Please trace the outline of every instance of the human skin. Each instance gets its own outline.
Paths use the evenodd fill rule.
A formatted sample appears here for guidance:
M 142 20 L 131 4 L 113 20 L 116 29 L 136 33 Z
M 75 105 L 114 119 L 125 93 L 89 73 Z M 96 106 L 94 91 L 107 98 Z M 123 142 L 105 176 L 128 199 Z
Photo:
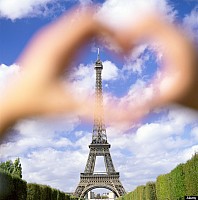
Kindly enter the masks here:
M 110 120 L 115 126 L 120 123 L 133 124 L 140 120 L 144 116 L 153 110 L 153 109 L 174 104 L 177 104 L 191 109 L 198 110 L 198 94 L 197 90 L 198 86 L 198 53 L 192 42 L 188 39 L 184 32 L 178 28 L 176 26 L 165 21 L 161 15 L 151 14 L 146 16 L 134 26 L 128 27 L 119 34 L 122 40 L 127 40 L 131 45 L 132 49 L 142 42 L 148 41 L 157 44 L 161 47 L 155 50 L 157 55 L 159 52 L 163 55 L 162 64 L 159 68 L 158 74 L 157 73 L 146 87 L 148 87 L 153 91 L 152 96 L 147 99 L 142 101 L 144 97 L 144 89 L 137 92 L 135 100 L 130 102 L 130 100 L 123 103 L 122 104 L 111 102 L 112 108 L 116 106 L 116 109 L 112 109 L 106 114 L 113 116 L 113 120 L 108 116 Z M 107 108 L 111 106 L 108 104 Z M 159 72 L 160 72 L 160 76 L 158 76 Z
M 7 88 L 7 92 L 0 101 L 0 135 L 5 134 L 6 130 L 14 125 L 18 120 L 33 116 L 46 116 L 64 113 L 69 113 L 77 111 L 84 114 L 89 117 L 92 112 L 93 101 L 90 100 L 89 110 L 79 98 L 78 99 L 73 96 L 69 86 L 65 86 L 62 76 L 68 71 L 71 63 L 79 49 L 81 47 L 93 37 L 106 36 L 113 38 L 115 37 L 113 31 L 93 18 L 95 10 L 94 8 L 75 8 L 65 14 L 54 22 L 38 31 L 29 43 L 16 62 L 20 66 L 21 70 L 20 77 L 11 85 Z M 119 44 L 119 39 L 115 39 Z M 125 46 L 124 42 L 122 45 Z
M 151 98 L 142 104 L 136 104 L 129 102 L 123 105 L 116 105 L 110 101 L 107 106 L 108 112 L 105 112 L 106 119 L 110 122 L 120 123 L 127 122 L 132 123 L 143 116 L 156 107 L 175 103 L 198 110 L 198 93 L 196 91 L 198 87 L 198 81 L 197 52 L 191 42 L 185 37 L 183 33 L 174 26 L 166 22 L 157 15 L 151 15 L 142 20 L 134 27 L 128 27 L 124 30 L 114 30 L 93 19 L 93 9 L 88 9 L 85 11 L 74 9 L 53 23 L 42 29 L 35 35 L 17 61 L 17 63 L 21 66 L 22 70 L 20 77 L 14 84 L 9 87 L 4 97 L 0 101 L 0 131 L 1 135 L 5 134 L 7 129 L 15 124 L 18 120 L 33 116 L 45 116 L 54 115 L 62 113 L 80 113 L 88 118 L 92 118 L 93 102 L 91 98 L 86 104 L 73 96 L 69 84 L 66 89 L 62 79 L 62 75 L 69 67 L 79 48 L 95 36 L 107 36 L 114 39 L 112 40 L 120 45 L 125 52 L 134 47 L 132 44 L 136 44 L 144 40 L 152 40 L 161 44 L 164 57 L 163 67 L 161 68 L 162 76 L 159 78 L 155 77 L 151 82 L 154 92 Z M 172 78 L 167 82 L 167 77 Z

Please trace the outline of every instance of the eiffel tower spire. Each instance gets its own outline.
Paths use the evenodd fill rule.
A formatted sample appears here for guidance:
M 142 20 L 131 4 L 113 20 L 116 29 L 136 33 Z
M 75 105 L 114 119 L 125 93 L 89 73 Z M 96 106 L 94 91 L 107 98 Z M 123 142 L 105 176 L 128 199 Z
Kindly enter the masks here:
M 95 63 L 96 78 L 95 95 L 95 104 L 94 123 L 93 128 L 92 141 L 89 146 L 90 150 L 84 172 L 80 174 L 80 182 L 77 187 L 74 194 L 75 196 L 80 198 L 80 199 L 84 198 L 87 193 L 91 190 L 95 188 L 105 188 L 111 190 L 118 198 L 126 193 L 119 179 L 119 172 L 116 172 L 113 163 L 110 153 L 110 145 L 107 141 L 106 129 L 104 123 L 103 103 L 102 86 L 102 73 L 103 65 L 100 59 L 99 48 L 98 50 L 97 59 Z M 95 163 L 97 156 L 103 156 L 106 169 L 106 172 L 94 173 Z
M 100 52 L 98 47 L 98 49 L 97 60 L 100 60 Z
M 95 66 L 96 75 L 95 94 L 95 105 L 94 122 L 92 138 L 92 143 L 94 144 L 98 144 L 107 143 L 107 139 L 106 130 L 104 122 L 103 103 L 102 84 L 102 73 L 103 67 L 102 62 L 100 59 L 99 49 L 98 47 L 97 61 L 96 59 Z

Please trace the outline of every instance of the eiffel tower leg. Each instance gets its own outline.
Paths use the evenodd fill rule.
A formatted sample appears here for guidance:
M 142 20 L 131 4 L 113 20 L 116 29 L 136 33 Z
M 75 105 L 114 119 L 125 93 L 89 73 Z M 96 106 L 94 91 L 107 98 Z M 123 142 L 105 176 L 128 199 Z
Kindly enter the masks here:
M 126 194 L 125 190 L 120 181 L 119 180 L 118 178 L 116 181 L 116 185 L 114 182 L 115 185 L 114 186 L 116 189 L 119 195 L 120 196 L 124 196 L 122 195 Z
M 115 173 L 115 171 L 112 160 L 109 150 L 110 149 L 106 149 L 104 153 L 104 163 L 105 161 L 106 171 L 109 173 Z
M 82 185 L 81 182 L 80 182 L 76 189 L 74 193 L 74 196 L 79 198 L 80 199 L 83 191 L 85 187 L 85 186 Z
M 88 173 L 93 173 L 94 171 L 96 156 L 96 155 L 93 148 L 90 148 L 90 151 L 87 162 L 85 169 L 85 171 L 83 172 Z

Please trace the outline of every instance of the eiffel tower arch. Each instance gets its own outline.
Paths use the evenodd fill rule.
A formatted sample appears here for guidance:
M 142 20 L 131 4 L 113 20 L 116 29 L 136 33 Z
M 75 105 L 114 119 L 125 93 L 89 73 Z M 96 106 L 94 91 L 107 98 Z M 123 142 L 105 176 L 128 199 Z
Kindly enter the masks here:
M 96 188 L 105 188 L 111 190 L 118 197 L 119 197 L 125 194 L 125 190 L 121 183 L 119 179 L 119 172 L 116 172 L 113 163 L 110 152 L 110 145 L 107 141 L 107 137 L 103 114 L 103 106 L 102 83 L 102 72 L 103 66 L 99 56 L 99 48 L 98 51 L 98 55 L 97 60 L 95 63 L 96 76 L 95 99 L 95 106 L 94 123 L 93 128 L 92 141 L 89 147 L 90 151 L 88 157 L 84 172 L 80 174 L 80 181 L 74 193 L 75 197 L 84 198 L 87 193 L 92 190 Z M 106 170 L 106 172 L 98 173 L 94 173 L 95 164 L 97 156 L 103 156 Z

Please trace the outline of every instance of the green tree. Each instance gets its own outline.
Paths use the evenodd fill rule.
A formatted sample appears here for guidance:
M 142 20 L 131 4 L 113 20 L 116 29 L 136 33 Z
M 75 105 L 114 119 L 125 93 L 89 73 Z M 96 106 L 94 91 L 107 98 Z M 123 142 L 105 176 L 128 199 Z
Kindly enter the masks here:
M 22 167 L 20 161 L 20 160 L 18 157 L 14 162 L 14 169 L 13 174 L 21 178 L 22 178 Z
M 14 163 L 10 160 L 3 162 L 0 163 L 0 167 L 3 171 L 8 173 L 12 175 L 14 175 L 20 178 L 22 178 L 22 167 L 20 161 L 20 160 L 18 157 L 14 162 Z
M 10 160 L 3 162 L 0 163 L 0 168 L 4 171 L 8 173 L 12 174 L 14 170 L 14 166 L 12 161 Z

